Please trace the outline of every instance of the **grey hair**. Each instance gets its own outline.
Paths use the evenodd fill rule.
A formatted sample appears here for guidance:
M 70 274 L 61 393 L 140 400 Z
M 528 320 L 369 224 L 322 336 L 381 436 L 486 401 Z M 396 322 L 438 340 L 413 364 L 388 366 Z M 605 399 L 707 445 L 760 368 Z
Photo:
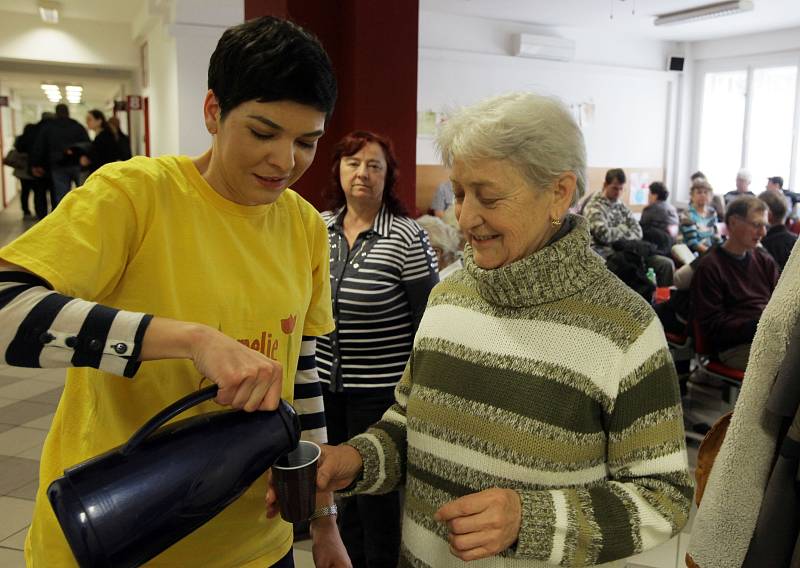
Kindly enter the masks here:
M 752 179 L 752 175 L 750 171 L 748 169 L 744 168 L 740 168 L 737 173 L 737 174 L 736 178 L 745 180 L 751 183 Z
M 436 217 L 431 215 L 424 215 L 415 220 L 428 233 L 432 246 L 441 249 L 446 257 L 453 258 L 460 250 L 460 234 L 458 230 Z
M 445 167 L 452 167 L 454 160 L 490 159 L 509 160 L 524 178 L 536 188 L 542 190 L 554 182 L 562 173 L 571 172 L 577 177 L 577 188 L 572 201 L 573 207 L 586 191 L 586 153 L 583 135 L 569 110 L 557 99 L 531 93 L 519 92 L 494 97 L 461 109 L 443 123 L 437 138 L 437 146 Z

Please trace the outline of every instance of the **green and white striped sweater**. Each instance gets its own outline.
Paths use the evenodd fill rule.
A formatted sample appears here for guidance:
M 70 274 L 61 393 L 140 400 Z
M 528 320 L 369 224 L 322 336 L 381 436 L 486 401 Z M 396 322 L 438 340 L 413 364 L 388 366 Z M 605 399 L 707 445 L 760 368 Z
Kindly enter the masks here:
M 679 532 L 687 520 L 692 492 L 685 447 L 679 387 L 661 326 L 649 306 L 606 269 L 603 262 L 589 248 L 590 239 L 584 218 L 572 217 L 573 229 L 559 240 L 523 260 L 492 271 L 478 268 L 468 247 L 463 270 L 440 283 L 431 294 L 408 364 L 396 391 L 397 401 L 373 428 L 347 442 L 362 454 L 365 472 L 351 493 L 382 493 L 406 485 L 401 566 L 441 568 L 465 564 L 449 552 L 446 527 L 432 519 L 438 508 L 455 498 L 494 487 L 511 488 L 519 493 L 524 508 L 518 543 L 502 555 L 469 564 L 480 567 L 586 566 L 611 562 L 654 547 Z

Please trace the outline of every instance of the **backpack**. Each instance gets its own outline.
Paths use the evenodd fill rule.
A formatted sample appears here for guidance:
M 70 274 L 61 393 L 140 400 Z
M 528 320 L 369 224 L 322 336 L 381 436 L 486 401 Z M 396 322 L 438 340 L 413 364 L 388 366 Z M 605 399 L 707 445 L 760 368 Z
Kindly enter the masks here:
M 614 251 L 606 260 L 606 267 L 633 290 L 645 298 L 649 303 L 652 299 L 656 286 L 647 278 L 646 258 L 656 252 L 653 244 L 642 241 L 633 240 L 629 241 L 617 241 L 612 244 Z

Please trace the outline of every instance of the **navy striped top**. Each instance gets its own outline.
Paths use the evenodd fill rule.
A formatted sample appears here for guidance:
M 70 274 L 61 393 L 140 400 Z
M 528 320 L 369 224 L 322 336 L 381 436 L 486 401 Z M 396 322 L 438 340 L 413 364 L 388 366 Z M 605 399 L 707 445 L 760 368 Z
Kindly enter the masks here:
M 342 223 L 347 207 L 322 214 L 328 228 L 330 255 L 331 289 L 336 330 L 327 336 L 318 338 L 316 357 L 320 380 L 335 392 L 353 388 L 393 388 L 400 379 L 411 350 L 413 338 L 426 305 L 429 292 L 438 281 L 437 260 L 426 233 L 413 219 L 393 214 L 383 206 L 377 215 L 371 228 L 359 234 L 351 250 L 345 237 Z

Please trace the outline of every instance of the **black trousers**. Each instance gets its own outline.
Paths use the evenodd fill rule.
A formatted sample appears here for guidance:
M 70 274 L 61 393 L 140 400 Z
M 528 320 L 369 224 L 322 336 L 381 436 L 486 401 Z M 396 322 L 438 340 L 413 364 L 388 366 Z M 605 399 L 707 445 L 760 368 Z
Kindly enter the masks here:
M 34 210 L 37 218 L 42 220 L 48 213 L 48 199 L 49 185 L 48 181 L 43 178 L 34 178 L 36 179 L 21 180 L 21 202 L 23 213 L 30 213 L 28 202 L 31 191 L 34 196 Z
M 396 568 L 399 556 L 401 525 L 400 515 L 401 511 L 399 493 L 394 491 L 383 495 L 360 495 L 344 499 L 339 510 L 338 523 L 340 532 L 354 568 Z M 325 410 L 329 444 L 339 444 L 364 431 L 380 419 L 383 414 L 394 402 L 393 388 L 354 389 L 341 393 L 324 392 Z

